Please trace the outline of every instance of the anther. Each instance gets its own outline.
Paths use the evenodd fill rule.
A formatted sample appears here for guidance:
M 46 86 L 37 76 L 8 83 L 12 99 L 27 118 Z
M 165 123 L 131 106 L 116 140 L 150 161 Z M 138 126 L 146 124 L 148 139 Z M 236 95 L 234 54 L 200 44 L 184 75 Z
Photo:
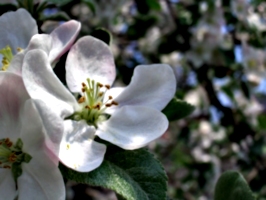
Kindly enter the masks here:
M 99 95 L 99 97 L 102 97 L 104 93 L 102 92 L 100 92 Z
M 17 156 L 13 153 L 9 156 L 8 161 L 12 163 L 16 161 Z
M 85 97 L 83 96 L 79 98 L 78 103 L 82 103 L 85 102 Z
M 116 105 L 117 107 L 118 103 L 119 102 L 114 101 L 111 102 L 112 105 Z
M 113 106 L 112 105 L 111 103 L 108 103 L 104 106 L 109 107 Z
M 85 87 L 86 87 L 86 85 L 83 81 L 82 83 L 82 86 Z
M 101 88 L 102 86 L 103 88 L 103 84 L 102 84 L 98 82 L 97 85 L 97 86 Z
M 100 110 L 101 105 L 102 104 L 98 103 L 94 106 L 92 107 L 99 110 Z
M 21 52 L 23 49 L 19 47 L 17 47 L 17 52 Z
M 108 96 L 109 101 L 110 100 L 114 98 L 112 96 Z
M 105 85 L 106 88 L 109 89 L 112 87 L 109 85 Z
M 86 105 L 85 107 L 86 109 L 90 109 L 92 108 L 88 105 Z

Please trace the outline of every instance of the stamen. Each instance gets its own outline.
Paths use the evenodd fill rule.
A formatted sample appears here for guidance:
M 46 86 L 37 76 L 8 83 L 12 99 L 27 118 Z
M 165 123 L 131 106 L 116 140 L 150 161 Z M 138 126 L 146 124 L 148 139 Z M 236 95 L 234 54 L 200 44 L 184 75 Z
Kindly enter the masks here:
M 23 49 L 19 47 L 17 47 L 17 52 L 19 52 L 23 51 Z
M 97 85 L 97 86 L 101 88 L 102 86 L 103 88 L 103 84 L 102 84 L 98 82 Z
M 82 103 L 85 102 L 85 97 L 83 96 L 79 98 L 78 103 Z
M 105 85 L 106 88 L 109 89 L 112 87 L 109 85 Z
M 117 107 L 118 103 L 119 102 L 114 101 L 111 102 L 112 105 L 116 105 Z

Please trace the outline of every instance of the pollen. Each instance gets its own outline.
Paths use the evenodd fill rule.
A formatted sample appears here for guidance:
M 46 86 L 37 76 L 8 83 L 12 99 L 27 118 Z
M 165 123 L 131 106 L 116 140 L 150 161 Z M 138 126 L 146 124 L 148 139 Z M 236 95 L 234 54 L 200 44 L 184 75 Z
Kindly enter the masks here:
M 22 48 L 18 47 L 17 46 L 17 50 L 16 48 L 17 52 L 22 52 L 24 50 Z

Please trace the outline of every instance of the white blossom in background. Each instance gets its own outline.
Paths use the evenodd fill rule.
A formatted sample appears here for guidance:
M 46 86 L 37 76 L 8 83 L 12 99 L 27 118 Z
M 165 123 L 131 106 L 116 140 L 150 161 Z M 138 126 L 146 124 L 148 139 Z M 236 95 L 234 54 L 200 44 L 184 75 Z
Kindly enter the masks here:
M 74 97 L 62 84 L 54 74 L 49 64 L 47 54 L 40 50 L 29 51 L 25 58 L 25 62 L 23 66 L 23 79 L 28 92 L 33 99 L 43 100 L 45 104 L 65 121 L 65 132 L 61 144 L 59 156 L 61 161 L 69 167 L 78 171 L 89 171 L 94 169 L 101 164 L 106 149 L 105 145 L 95 142 L 93 139 L 97 136 L 122 148 L 127 149 L 134 149 L 141 148 L 162 135 L 166 130 L 168 126 L 168 121 L 166 116 L 160 112 L 174 96 L 176 87 L 176 81 L 173 71 L 170 66 L 164 64 L 144 65 L 137 66 L 135 70 L 130 84 L 124 88 L 110 88 L 116 76 L 114 60 L 109 48 L 106 44 L 99 40 L 90 36 L 86 36 L 78 40 L 72 47 L 68 55 L 66 63 L 66 75 L 67 85 L 71 92 L 80 94 L 78 102 Z
M 260 31 L 265 31 L 266 29 L 266 18 L 261 16 L 257 13 L 251 12 L 247 17 L 246 19 L 248 24 L 249 24 L 250 27 L 253 27 Z
M 60 142 L 60 135 L 56 143 L 52 142 L 49 138 L 43 126 L 43 122 L 40 117 L 35 104 L 31 101 L 25 88 L 21 77 L 15 74 L 8 72 L 0 72 L 0 159 L 0 193 L 1 199 L 8 200 L 13 200 L 18 196 L 19 200 L 46 200 L 50 199 L 65 200 L 65 188 L 62 176 L 58 168 L 59 161 L 52 149 L 49 148 L 53 145 L 54 149 L 58 149 Z M 49 114 L 50 120 L 54 120 L 57 118 L 54 114 Z
M 249 0 L 234 0 L 229 2 L 231 3 L 230 5 L 232 14 L 240 20 L 245 20 L 248 14 L 248 12 L 250 8 L 251 7 L 249 2 L 247 1 Z
M 8 71 L 21 75 L 21 70 L 22 62 L 25 54 L 30 50 L 39 48 L 47 52 L 49 56 L 49 61 L 53 67 L 63 53 L 64 54 L 71 46 L 80 30 L 80 23 L 74 20 L 69 21 L 56 28 L 51 34 L 38 34 L 38 28 L 36 22 L 26 10 L 21 8 L 14 12 L 8 12 L 4 14 L 0 17 L 0 24 L 1 28 L 0 33 L 0 55 L 2 55 L 2 71 Z M 44 41 L 47 44 L 43 45 Z
M 261 49 L 257 49 L 245 43 L 243 43 L 242 46 L 242 61 L 244 68 L 244 69 L 246 72 L 247 80 L 256 85 L 260 84 L 261 80 L 266 77 L 266 72 L 265 68 L 266 64 L 266 51 Z
M 190 51 L 186 52 L 185 57 L 186 57 L 188 61 L 192 62 L 195 67 L 199 67 L 204 63 L 210 63 L 212 60 L 213 55 L 213 51 L 219 47 L 222 47 L 225 40 L 225 35 L 222 30 L 222 29 L 224 25 L 224 21 L 223 12 L 221 7 L 218 6 L 213 9 L 215 10 L 209 11 L 208 9 L 204 12 L 206 12 L 199 21 L 197 25 L 191 29 L 192 34 L 193 36 L 190 42 L 191 47 Z

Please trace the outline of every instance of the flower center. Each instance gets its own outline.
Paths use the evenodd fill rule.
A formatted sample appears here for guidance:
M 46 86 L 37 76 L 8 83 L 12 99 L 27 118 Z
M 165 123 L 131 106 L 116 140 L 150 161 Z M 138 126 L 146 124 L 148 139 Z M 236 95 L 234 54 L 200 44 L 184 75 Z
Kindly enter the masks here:
M 10 46 L 7 45 L 7 46 L 0 50 L 0 54 L 4 55 L 3 56 L 2 62 L 2 66 L 1 70 L 4 71 L 6 71 L 8 68 L 13 58 L 12 48 L 11 50 Z M 19 47 L 17 48 L 17 52 L 21 52 L 23 49 Z
M 78 102 L 82 108 L 81 111 L 74 114 L 73 117 L 74 120 L 86 120 L 87 123 L 96 127 L 97 127 L 97 122 L 106 120 L 109 116 L 103 112 L 109 107 L 118 105 L 118 103 L 114 101 L 112 96 L 108 96 L 108 98 L 104 98 L 106 93 L 106 91 L 110 89 L 110 85 L 104 85 L 100 83 L 90 79 L 87 79 L 87 84 L 83 83 L 82 84 L 82 89 L 83 95 L 79 98 Z
M 22 150 L 23 144 L 21 139 L 18 139 L 16 143 L 14 145 L 10 139 L 8 138 L 3 138 L 5 139 L 0 139 L 0 168 L 7 168 L 11 169 L 14 163 L 15 164 L 22 164 L 20 163 L 24 162 L 28 163 L 31 159 L 31 156 L 28 154 L 22 152 Z

